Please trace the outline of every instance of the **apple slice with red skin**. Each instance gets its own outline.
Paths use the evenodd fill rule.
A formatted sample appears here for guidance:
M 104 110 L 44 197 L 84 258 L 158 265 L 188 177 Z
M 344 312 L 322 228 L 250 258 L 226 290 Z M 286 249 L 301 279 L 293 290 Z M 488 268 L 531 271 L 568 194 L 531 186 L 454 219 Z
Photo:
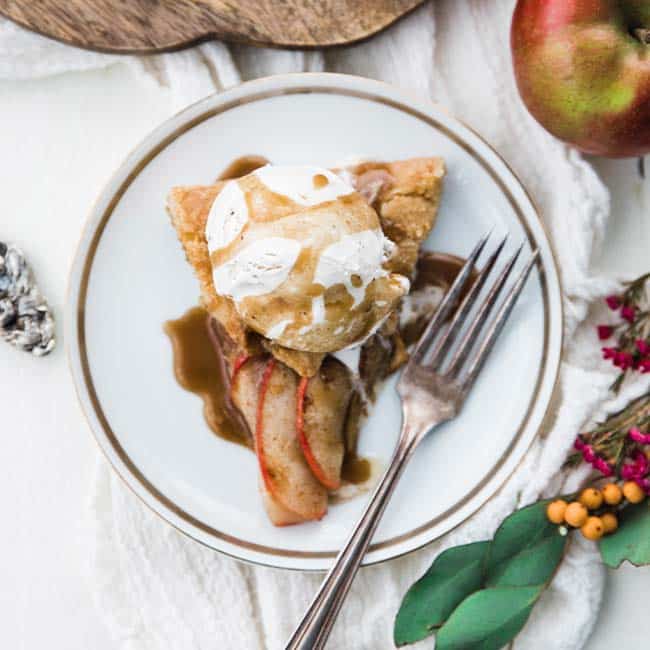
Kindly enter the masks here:
M 297 514 L 283 507 L 267 490 L 263 480 L 260 477 L 259 487 L 265 509 L 270 520 L 275 526 L 282 527 L 293 525 L 305 522 L 306 520 Z
M 231 380 L 231 397 L 234 404 L 241 412 L 250 430 L 256 433 L 258 410 L 262 383 L 268 359 L 264 357 L 245 357 L 241 356 L 233 365 L 233 372 Z M 264 506 L 271 522 L 277 526 L 286 526 L 303 522 L 305 518 L 283 507 L 268 490 L 260 474 L 260 491 L 262 495 Z
M 321 484 L 330 490 L 336 490 L 341 485 L 341 472 L 345 451 L 345 442 L 344 433 L 346 417 L 353 389 L 349 373 L 343 364 L 332 358 L 327 358 L 314 378 L 302 378 L 298 387 L 296 424 L 300 445 L 310 469 Z
M 314 477 L 302 453 L 298 439 L 296 427 L 298 376 L 289 368 L 271 358 L 267 363 L 263 373 L 259 394 L 255 438 L 255 444 L 260 470 L 266 491 L 284 508 L 306 520 L 319 520 L 326 514 L 328 503 L 327 489 Z
M 242 414 L 250 430 L 254 434 L 256 426 L 260 387 L 266 364 L 266 357 L 249 357 L 244 362 L 234 366 L 231 378 L 231 398 L 233 403 Z
M 233 367 L 232 371 L 231 382 L 234 382 L 237 374 L 243 366 L 251 357 L 248 353 L 242 353 L 236 357 L 233 363 Z

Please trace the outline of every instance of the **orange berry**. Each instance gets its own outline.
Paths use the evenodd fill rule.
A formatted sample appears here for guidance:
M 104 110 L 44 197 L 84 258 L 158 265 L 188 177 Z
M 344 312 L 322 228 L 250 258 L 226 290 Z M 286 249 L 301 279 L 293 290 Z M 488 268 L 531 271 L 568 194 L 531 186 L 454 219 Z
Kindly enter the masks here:
M 600 491 L 592 487 L 591 488 L 587 488 L 582 491 L 579 498 L 580 503 L 590 510 L 596 510 L 602 505 L 603 497 Z
M 622 491 L 625 497 L 630 503 L 635 504 L 642 502 L 645 498 L 645 494 L 643 490 L 635 481 L 629 481 L 624 483 Z
M 548 504 L 546 512 L 548 518 L 552 523 L 556 524 L 560 524 L 564 523 L 565 512 L 567 507 L 567 503 L 563 500 L 556 500 Z
M 602 520 L 600 517 L 590 516 L 580 529 L 584 537 L 590 540 L 595 541 L 599 540 L 605 534 L 605 528 Z
M 565 513 L 565 519 L 566 523 L 573 527 L 578 528 L 584 525 L 588 518 L 588 512 L 585 506 L 578 502 L 572 502 L 567 507 Z
M 615 532 L 618 527 L 618 520 L 615 514 L 610 512 L 602 514 L 601 518 L 605 534 L 609 534 Z
M 618 505 L 622 501 L 623 495 L 621 489 L 617 484 L 613 483 L 608 483 L 601 488 L 601 492 L 605 503 L 609 505 Z

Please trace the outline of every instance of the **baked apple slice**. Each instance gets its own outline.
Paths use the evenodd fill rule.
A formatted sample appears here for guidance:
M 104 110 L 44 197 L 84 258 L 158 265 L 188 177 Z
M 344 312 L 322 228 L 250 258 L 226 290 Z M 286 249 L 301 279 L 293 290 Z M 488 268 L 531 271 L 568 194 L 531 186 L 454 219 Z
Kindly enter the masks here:
M 255 432 L 257 427 L 257 420 L 260 391 L 265 369 L 267 365 L 267 359 L 262 357 L 238 357 L 233 364 L 231 384 L 231 397 L 234 404 L 241 412 L 250 430 Z M 272 523 L 277 526 L 285 526 L 303 522 L 305 519 L 297 514 L 283 507 L 268 491 L 264 482 L 261 477 L 259 483 L 265 509 Z
M 327 510 L 328 497 L 326 489 L 312 474 L 300 448 L 296 428 L 298 375 L 274 359 L 270 359 L 265 367 L 260 389 L 255 436 L 255 446 L 263 481 L 267 492 L 284 508 L 307 520 L 317 520 L 323 517 Z
M 263 357 L 250 357 L 244 361 L 238 359 L 233 365 L 231 380 L 231 398 L 233 403 L 242 414 L 250 431 L 254 434 L 256 427 L 260 388 L 267 360 Z
M 306 520 L 297 514 L 283 507 L 267 490 L 263 480 L 260 477 L 259 487 L 265 509 L 269 518 L 274 525 L 280 527 L 302 523 Z
M 316 375 L 309 379 L 303 378 L 300 382 L 298 393 L 297 422 L 298 438 L 307 463 L 317 480 L 329 490 L 336 490 L 341 485 L 341 470 L 345 452 L 344 428 L 353 389 L 348 370 L 338 361 L 332 358 L 327 358 Z

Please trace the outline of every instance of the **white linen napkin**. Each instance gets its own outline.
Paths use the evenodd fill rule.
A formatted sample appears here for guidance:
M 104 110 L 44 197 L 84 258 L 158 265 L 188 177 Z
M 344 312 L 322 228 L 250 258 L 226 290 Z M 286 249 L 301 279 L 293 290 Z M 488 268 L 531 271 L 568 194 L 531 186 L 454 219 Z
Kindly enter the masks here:
M 0 22 L 0 78 L 31 78 L 113 65 L 118 60 L 134 67 L 143 83 L 159 83 L 169 88 L 174 111 L 212 92 L 250 78 L 281 72 L 319 70 L 352 73 L 380 79 L 431 97 L 478 130 L 506 158 L 532 194 L 540 210 L 557 253 L 565 293 L 566 347 L 561 372 L 561 394 L 553 426 L 545 437 L 536 440 L 516 474 L 480 512 L 444 538 L 409 556 L 361 571 L 338 621 L 328 648 L 378 650 L 392 647 L 392 623 L 403 594 L 444 548 L 489 537 L 513 509 L 559 491 L 565 480 L 559 470 L 577 432 L 597 407 L 607 408 L 607 388 L 612 380 L 612 370 L 599 361 L 588 311 L 592 301 L 613 287 L 590 271 L 591 256 L 603 235 L 609 211 L 609 196 L 590 165 L 581 156 L 551 137 L 531 119 L 518 97 L 510 64 L 508 39 L 514 0 L 438 0 L 425 5 L 381 35 L 362 45 L 323 52 L 287 52 L 211 43 L 187 51 L 144 58 L 101 55 L 70 48 L 24 31 L 7 22 Z M 240 649 L 281 648 L 319 584 L 320 576 L 245 566 L 189 540 L 154 515 L 133 496 L 100 457 L 90 507 L 93 555 L 89 560 L 89 579 L 93 594 L 119 650 Z M 577 541 L 515 644 L 517 650 L 575 650 L 586 644 L 601 600 L 604 573 L 593 544 Z M 638 383 L 626 389 L 620 399 L 641 389 Z M 417 647 L 432 647 L 428 640 Z

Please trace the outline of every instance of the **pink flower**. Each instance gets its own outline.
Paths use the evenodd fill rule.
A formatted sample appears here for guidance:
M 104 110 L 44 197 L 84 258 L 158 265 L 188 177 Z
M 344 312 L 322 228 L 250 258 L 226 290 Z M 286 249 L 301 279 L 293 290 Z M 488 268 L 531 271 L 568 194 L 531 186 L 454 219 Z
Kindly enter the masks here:
M 582 451 L 582 454 L 584 459 L 587 463 L 591 464 L 595 461 L 596 456 L 591 446 L 587 445 L 585 445 Z
M 646 358 L 640 360 L 637 365 L 637 369 L 643 374 L 650 372 L 650 357 L 646 357 Z
M 611 466 L 601 457 L 596 457 L 592 464 L 595 469 L 600 472 L 603 476 L 608 477 L 613 476 L 613 470 Z
M 621 301 L 619 296 L 615 295 L 610 295 L 605 298 L 605 300 L 608 306 L 611 310 L 618 310 L 621 305 Z
M 641 354 L 645 356 L 649 354 L 650 352 L 650 346 L 646 341 L 642 339 L 639 339 L 635 341 L 635 343 L 636 347 Z
M 647 478 L 644 478 L 640 479 L 636 479 L 636 483 L 647 493 L 645 494 L 650 494 L 650 482 Z
M 577 436 L 574 442 L 574 447 L 577 451 L 581 451 L 584 449 L 585 445 L 580 436 Z
M 602 349 L 603 359 L 607 360 L 610 359 L 615 359 L 616 356 L 618 352 L 618 348 L 607 347 L 603 347 Z
M 650 434 L 644 434 L 637 428 L 631 428 L 628 433 L 628 437 L 632 440 L 638 443 L 646 445 L 650 444 Z
M 612 336 L 613 332 L 613 327 L 606 325 L 599 325 L 597 328 L 598 336 L 600 340 L 607 340 Z
M 618 351 L 615 356 L 613 361 L 614 365 L 618 367 L 623 371 L 625 371 L 632 366 L 634 362 L 634 358 L 630 353 Z
M 634 464 L 626 464 L 621 467 L 621 477 L 627 481 L 636 479 L 636 469 Z
M 635 307 L 628 305 L 622 307 L 620 314 L 622 318 L 630 323 L 633 323 L 635 318 Z
M 621 475 L 624 480 L 638 480 L 642 479 L 647 475 L 650 468 L 650 464 L 645 454 L 640 451 L 636 453 L 634 462 L 623 465 L 621 469 Z
M 635 462 L 634 464 L 636 468 L 637 476 L 644 477 L 648 472 L 650 468 L 650 464 L 646 456 L 642 451 L 637 451 L 635 458 Z

